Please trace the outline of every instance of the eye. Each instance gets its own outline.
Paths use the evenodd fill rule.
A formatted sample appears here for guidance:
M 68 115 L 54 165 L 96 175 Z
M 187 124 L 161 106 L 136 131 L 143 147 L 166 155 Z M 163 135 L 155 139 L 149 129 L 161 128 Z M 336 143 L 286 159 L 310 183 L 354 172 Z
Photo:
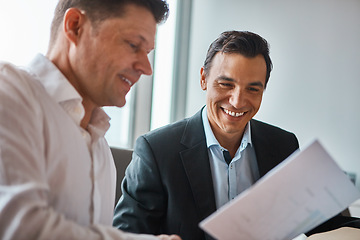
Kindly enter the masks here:
M 248 87 L 247 90 L 249 93 L 254 94 L 262 94 L 263 90 L 261 87 Z
M 130 45 L 129 43 L 130 47 L 136 51 L 139 49 L 138 45 L 130 43 Z
M 139 50 L 140 47 L 138 46 L 140 45 L 130 41 L 126 41 L 128 45 L 129 45 L 132 50 L 133 48 L 133 52 L 134 50 L 135 52 Z
M 259 92 L 260 90 L 258 88 L 250 87 L 249 86 L 248 90 L 254 92 Z
M 226 88 L 230 88 L 234 85 L 231 83 L 223 82 L 219 82 L 219 85 L 222 87 Z

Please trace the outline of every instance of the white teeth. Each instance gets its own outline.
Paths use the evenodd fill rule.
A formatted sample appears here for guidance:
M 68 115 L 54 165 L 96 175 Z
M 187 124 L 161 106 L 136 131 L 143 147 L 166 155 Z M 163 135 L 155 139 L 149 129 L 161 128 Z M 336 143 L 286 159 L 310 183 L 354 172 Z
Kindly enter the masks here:
M 124 77 L 121 77 L 122 79 L 123 80 L 131 86 L 132 86 L 132 82 Z
M 238 113 L 233 112 L 228 110 L 229 109 L 224 109 L 225 113 L 229 115 L 234 117 L 238 117 L 244 115 L 244 112 Z

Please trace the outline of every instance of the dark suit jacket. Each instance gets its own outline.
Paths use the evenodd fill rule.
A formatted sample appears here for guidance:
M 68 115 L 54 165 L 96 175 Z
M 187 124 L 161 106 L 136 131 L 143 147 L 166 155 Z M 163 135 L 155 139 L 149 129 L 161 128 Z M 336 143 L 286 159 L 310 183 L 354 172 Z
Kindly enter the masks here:
M 206 142 L 200 111 L 192 117 L 150 132 L 137 139 L 132 160 L 126 171 L 122 186 L 123 195 L 116 206 L 114 220 L 114 226 L 129 232 L 158 234 L 163 233 L 180 235 L 183 240 L 192 240 L 211 239 L 198 227 L 198 223 L 216 210 L 215 198 Z M 300 147 L 296 136 L 279 128 L 251 119 L 251 136 L 256 154 L 260 176 L 265 174 Z

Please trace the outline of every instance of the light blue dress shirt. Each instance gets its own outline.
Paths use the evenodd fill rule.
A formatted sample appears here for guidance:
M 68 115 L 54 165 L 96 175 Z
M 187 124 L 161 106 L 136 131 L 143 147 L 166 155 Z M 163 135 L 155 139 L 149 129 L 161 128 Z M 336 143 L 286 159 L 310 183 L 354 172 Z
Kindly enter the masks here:
M 220 145 L 213 133 L 207 117 L 207 109 L 206 105 L 202 112 L 202 118 L 206 139 L 213 182 L 216 204 L 217 208 L 219 208 L 234 198 L 240 193 L 251 186 L 255 181 L 259 179 L 259 173 L 254 149 L 251 141 L 250 122 L 246 125 L 243 137 L 234 157 L 228 166 L 223 155 L 223 150 L 227 150 Z

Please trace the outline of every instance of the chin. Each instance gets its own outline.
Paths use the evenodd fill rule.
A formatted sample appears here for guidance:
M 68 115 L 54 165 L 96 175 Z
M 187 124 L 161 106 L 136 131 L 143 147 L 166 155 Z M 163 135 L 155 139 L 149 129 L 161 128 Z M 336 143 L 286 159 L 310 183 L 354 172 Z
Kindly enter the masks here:
M 116 106 L 120 108 L 125 106 L 126 102 L 125 100 L 124 102 L 117 105 Z
M 109 106 L 119 107 L 120 108 L 124 106 L 125 106 L 126 102 L 126 100 L 124 99 L 122 100 L 112 101 L 110 105 Z

